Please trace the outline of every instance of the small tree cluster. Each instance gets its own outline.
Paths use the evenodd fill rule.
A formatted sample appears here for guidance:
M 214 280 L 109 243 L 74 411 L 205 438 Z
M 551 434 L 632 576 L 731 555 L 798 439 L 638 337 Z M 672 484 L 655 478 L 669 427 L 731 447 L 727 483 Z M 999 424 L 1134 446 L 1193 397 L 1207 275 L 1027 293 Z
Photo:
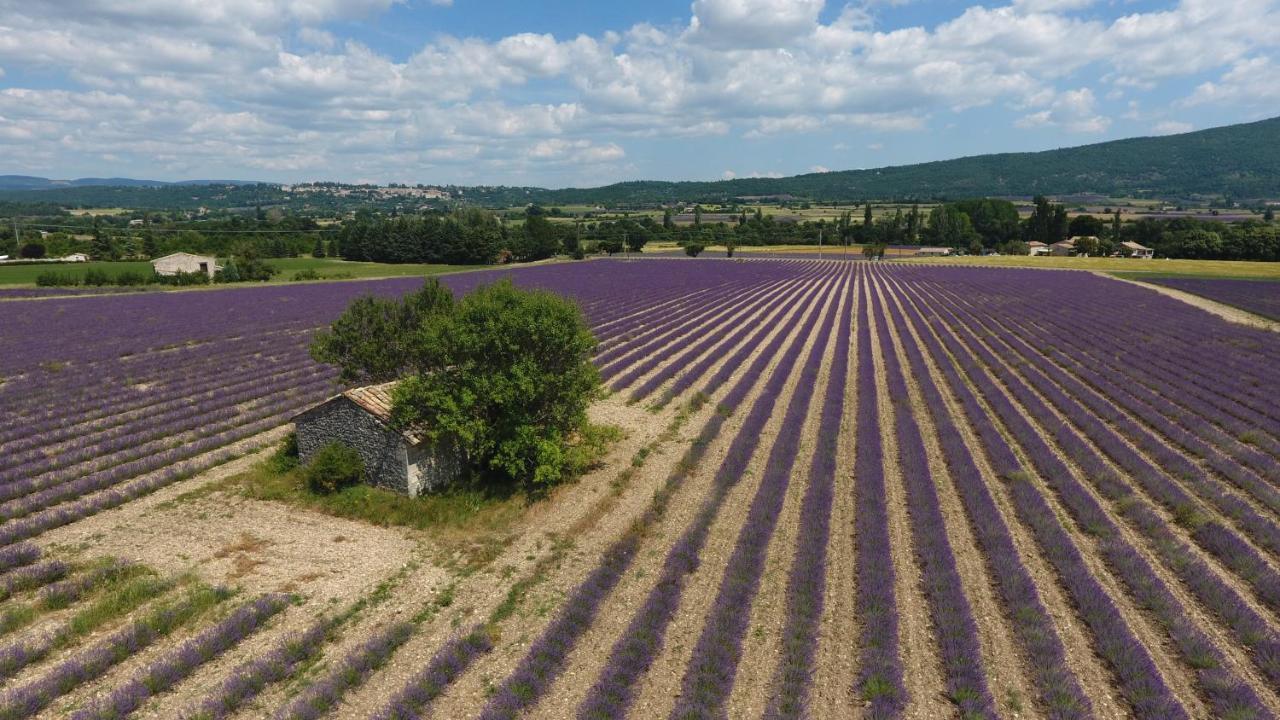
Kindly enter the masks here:
M 537 487 L 562 480 L 574 464 L 570 448 L 586 427 L 586 409 L 598 391 L 600 378 L 590 359 L 596 343 L 576 304 L 550 292 L 521 290 L 506 280 L 479 288 L 458 301 L 434 279 L 420 291 L 398 301 L 366 297 L 357 299 L 329 330 L 319 333 L 311 348 L 315 359 L 338 366 L 343 380 L 377 382 L 401 379 L 393 394 L 393 419 L 398 428 L 414 430 L 433 445 L 458 451 L 476 473 Z

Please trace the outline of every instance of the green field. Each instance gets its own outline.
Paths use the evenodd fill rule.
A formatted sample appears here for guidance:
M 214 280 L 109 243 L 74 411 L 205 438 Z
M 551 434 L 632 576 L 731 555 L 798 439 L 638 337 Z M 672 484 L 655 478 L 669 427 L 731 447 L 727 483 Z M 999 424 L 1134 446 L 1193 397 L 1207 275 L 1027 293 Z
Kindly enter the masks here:
M 1119 258 L 998 256 L 986 257 L 967 256 L 943 258 L 913 258 L 904 261 L 934 264 L 1069 269 L 1104 272 L 1141 279 L 1137 276 L 1158 277 L 1194 277 L 1280 280 L 1280 262 L 1264 262 L 1209 260 L 1142 260 Z
M 454 272 L 471 269 L 476 266 L 425 264 L 387 264 L 302 257 L 271 259 L 265 261 L 280 270 L 274 281 L 289 281 L 296 272 L 310 269 L 325 278 L 366 278 L 416 276 Z M 87 270 L 93 269 L 115 276 L 127 272 L 146 275 L 151 273 L 151 263 L 143 261 L 119 262 L 59 263 L 0 265 L 0 286 L 35 285 L 37 276 L 43 273 L 54 272 L 63 275 L 83 276 Z

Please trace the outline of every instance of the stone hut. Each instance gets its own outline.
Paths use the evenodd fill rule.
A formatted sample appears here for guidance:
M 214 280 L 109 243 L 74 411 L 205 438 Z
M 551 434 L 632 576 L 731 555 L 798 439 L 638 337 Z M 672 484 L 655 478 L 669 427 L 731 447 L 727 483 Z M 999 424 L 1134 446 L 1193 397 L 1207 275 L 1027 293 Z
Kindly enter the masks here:
M 171 276 L 180 273 L 203 273 L 212 278 L 217 271 L 222 269 L 222 265 L 217 265 L 215 257 L 200 255 L 184 252 L 176 252 L 151 261 L 156 274 L 164 276 Z
M 300 460 L 305 463 L 320 449 L 331 443 L 341 443 L 358 451 L 364 462 L 367 482 L 412 497 L 438 489 L 453 481 L 462 473 L 462 463 L 457 453 L 437 450 L 413 432 L 396 430 L 391 427 L 392 382 L 348 390 L 294 416 Z

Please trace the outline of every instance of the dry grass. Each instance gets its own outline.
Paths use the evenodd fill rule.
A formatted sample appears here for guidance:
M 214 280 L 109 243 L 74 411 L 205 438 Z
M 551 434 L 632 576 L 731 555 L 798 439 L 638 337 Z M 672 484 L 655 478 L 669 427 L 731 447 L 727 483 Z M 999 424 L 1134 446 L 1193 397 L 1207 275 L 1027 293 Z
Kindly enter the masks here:
M 1025 268 L 1071 269 L 1111 273 L 1129 276 L 1157 276 L 1247 278 L 1280 280 L 1280 263 L 1214 260 L 1140 260 L 1125 258 L 998 256 L 989 257 L 964 256 L 943 258 L 911 258 L 909 262 L 959 266 L 987 266 Z

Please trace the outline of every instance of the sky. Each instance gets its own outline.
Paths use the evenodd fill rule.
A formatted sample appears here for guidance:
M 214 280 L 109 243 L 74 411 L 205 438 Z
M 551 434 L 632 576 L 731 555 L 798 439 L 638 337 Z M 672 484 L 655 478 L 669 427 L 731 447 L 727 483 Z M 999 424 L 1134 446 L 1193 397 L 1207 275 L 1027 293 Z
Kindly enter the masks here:
M 808 0 L 581 1 L 467 0 L 0 0 L 0 174 L 29 174 L 55 178 L 108 177 L 494 185 L 591 186 L 626 180 L 707 180 L 888 166 L 994 152 L 1050 149 L 1134 136 L 1177 133 L 1280 115 L 1280 0 L 1007 0 L 984 5 L 965 0 L 866 0 L 847 4 Z

